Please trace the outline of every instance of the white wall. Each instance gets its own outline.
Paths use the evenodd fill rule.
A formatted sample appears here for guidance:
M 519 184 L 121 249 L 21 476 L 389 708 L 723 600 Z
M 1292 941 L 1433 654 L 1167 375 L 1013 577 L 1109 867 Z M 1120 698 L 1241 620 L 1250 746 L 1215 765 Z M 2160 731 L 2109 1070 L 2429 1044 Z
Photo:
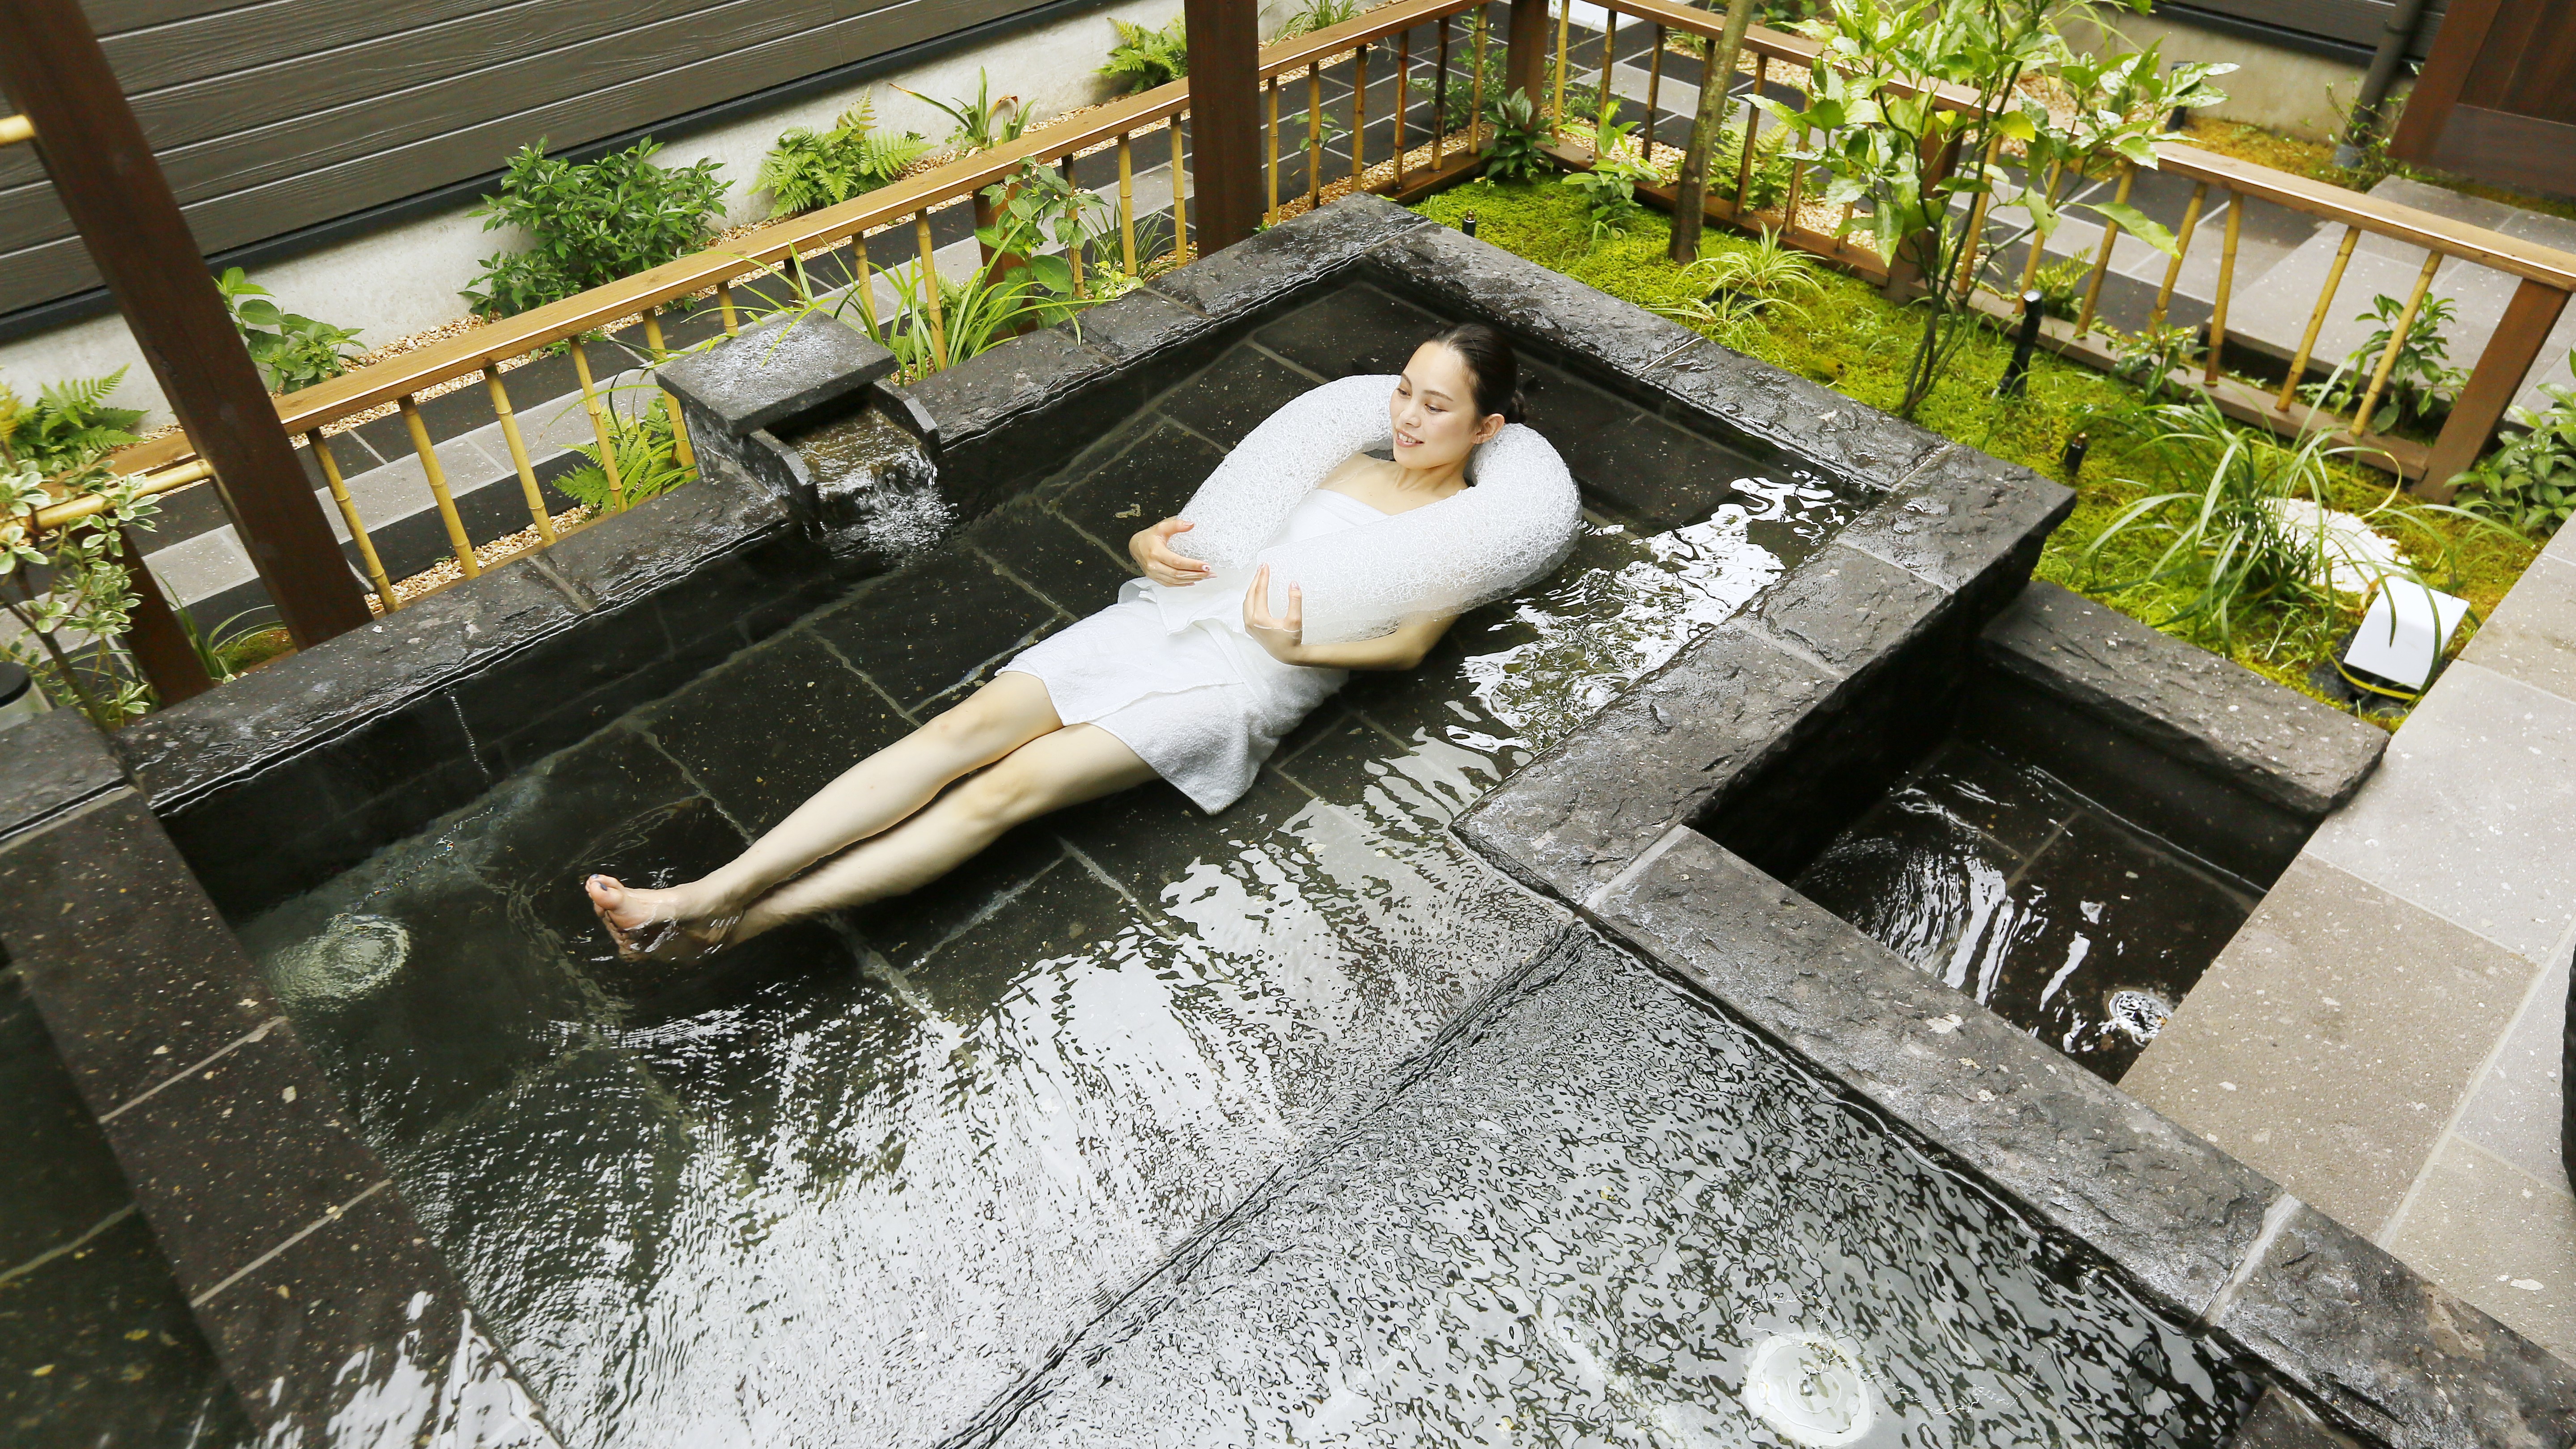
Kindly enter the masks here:
M 2364 67 L 2212 30 L 2105 9 L 2102 16 L 2122 39 L 2108 48 L 2134 51 L 2159 42 L 2164 61 L 2233 62 L 2240 68 L 2215 83 L 2229 95 L 2228 101 L 2201 113 L 2312 140 L 2332 140 L 2342 124 L 2339 107 L 2348 108 L 2359 89 Z M 2086 37 L 2071 28 L 2070 38 L 2083 45 Z M 2409 83 L 2401 81 L 2395 91 L 2401 95 Z
M 1117 0 L 1107 6 L 848 89 L 816 96 L 670 143 L 658 159 L 674 167 L 714 158 L 729 181 L 727 225 L 765 218 L 769 199 L 749 191 L 761 159 L 781 131 L 798 126 L 821 129 L 864 96 L 873 100 L 879 125 L 919 131 L 937 143 L 953 128 L 945 114 L 889 88 L 888 81 L 950 101 L 974 96 L 979 68 L 989 72 L 993 96 L 1017 95 L 1042 117 L 1111 98 L 1113 84 L 1096 73 L 1115 39 L 1111 16 L 1158 28 L 1179 15 L 1183 0 Z M 390 341 L 464 317 L 469 309 L 457 292 L 479 274 L 483 257 L 524 244 L 515 231 L 485 232 L 469 204 L 259 268 L 251 275 L 288 310 L 359 329 L 365 345 Z M 149 426 L 168 420 L 161 393 L 120 317 L 110 314 L 0 345 L 0 379 L 27 397 L 49 382 L 128 369 L 114 402 L 149 410 Z M 1273 35 L 1300 0 L 1264 0 L 1262 33 Z

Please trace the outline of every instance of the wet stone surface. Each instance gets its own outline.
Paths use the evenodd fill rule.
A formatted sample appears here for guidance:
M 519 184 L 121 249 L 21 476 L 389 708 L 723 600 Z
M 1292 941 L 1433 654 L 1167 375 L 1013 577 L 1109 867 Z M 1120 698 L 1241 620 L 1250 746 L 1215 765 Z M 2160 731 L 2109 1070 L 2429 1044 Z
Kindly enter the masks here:
M 1748 1407 L 1750 1365 L 1768 1339 L 1812 1333 L 1847 1346 L 1867 1377 L 1870 1421 L 1847 1441 L 1875 1445 L 2218 1445 L 2252 1401 L 2254 1387 L 2213 1350 L 2128 1298 L 2092 1264 L 1832 1100 L 1830 1091 L 1735 1024 L 1578 930 L 1411 1073 L 1399 1093 L 1211 1239 L 1194 1246 L 1083 1336 L 1060 1368 L 1010 1406 L 999 1444 L 1174 1446 L 1287 1443 L 1760 1445 L 1786 1442 Z
M 1705 445 L 1666 478 L 1662 517 L 1637 517 L 1600 494 L 1574 555 L 1552 579 L 1464 619 L 1420 670 L 1360 678 L 1286 741 L 1246 798 L 1211 818 L 1159 783 L 1032 824 L 916 896 L 759 940 L 715 980 L 680 984 L 618 964 L 577 891 L 588 869 L 651 885 L 702 874 L 829 777 L 992 675 L 1022 642 L 1107 603 L 1127 574 L 1126 536 L 1178 507 L 1271 399 L 1339 374 L 1297 340 L 1344 327 L 1389 349 L 1410 340 L 1415 314 L 1369 288 L 1269 321 L 1051 476 L 904 569 L 881 577 L 245 928 L 294 1015 L 566 1443 L 934 1443 L 969 1424 L 1194 1232 L 1356 1114 L 1479 993 L 1545 943 L 1565 919 L 1470 855 L 1445 826 L 1493 785 L 1820 546 L 1855 505 L 1807 480 L 1764 472 Z
M 2261 892 L 2072 793 L 2037 765 L 2007 757 L 1974 740 L 1952 739 L 1843 833 L 1791 884 L 1914 964 L 2103 1076 L 2117 1082 L 2254 906 Z

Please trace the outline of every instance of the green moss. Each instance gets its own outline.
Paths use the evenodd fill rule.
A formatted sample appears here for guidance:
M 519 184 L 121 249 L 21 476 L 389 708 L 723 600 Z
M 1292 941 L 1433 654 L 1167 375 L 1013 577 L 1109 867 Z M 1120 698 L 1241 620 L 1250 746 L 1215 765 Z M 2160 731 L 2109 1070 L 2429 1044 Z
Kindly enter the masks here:
M 2076 487 L 2078 508 L 2048 544 L 2037 573 L 2158 626 L 2169 622 L 2187 591 L 2169 586 L 2114 588 L 2112 582 L 2143 576 L 2160 545 L 2141 529 L 2119 536 L 2087 567 L 2084 552 L 2122 510 L 2143 497 L 2188 485 L 2161 476 L 2147 441 L 2109 420 L 2139 395 L 2125 382 L 2044 353 L 2035 361 L 2026 398 L 2006 400 L 1991 395 L 2012 348 L 2002 332 L 1983 328 L 1965 344 L 1947 379 L 1922 408 L 1917 421 L 1943 435 Z M 1648 213 L 1627 236 L 1589 244 L 1579 196 L 1552 181 L 1464 185 L 1425 199 L 1415 209 L 1448 226 L 1475 212 L 1480 238 L 1621 298 L 1650 308 L 1689 300 L 1692 290 L 1666 256 L 1670 228 L 1662 214 Z M 1859 279 L 1824 271 L 1823 291 L 1800 318 L 1783 315 L 1748 340 L 1752 354 L 1877 408 L 1894 409 L 1921 325 L 1919 312 L 1890 303 Z M 2238 620 L 2227 655 L 2270 678 L 2314 696 L 2305 677 L 2353 620 L 2276 607 L 2258 607 Z M 2471 601 L 2480 615 L 2493 608 L 2538 552 L 2538 543 L 2469 527 L 2448 527 L 2444 537 L 2459 540 L 2457 575 L 2433 578 Z M 2337 470 L 2331 505 L 2363 512 L 2389 497 L 2386 476 L 2354 466 Z M 2067 440 L 2080 430 L 2094 440 L 2080 478 L 2067 478 L 2061 463 Z M 1704 237 L 1702 255 L 1751 248 L 1741 237 L 1713 230 Z M 2419 566 L 2432 566 L 2441 546 L 2428 541 L 2412 550 Z M 2178 628 L 2169 631 L 2209 648 L 2216 643 Z

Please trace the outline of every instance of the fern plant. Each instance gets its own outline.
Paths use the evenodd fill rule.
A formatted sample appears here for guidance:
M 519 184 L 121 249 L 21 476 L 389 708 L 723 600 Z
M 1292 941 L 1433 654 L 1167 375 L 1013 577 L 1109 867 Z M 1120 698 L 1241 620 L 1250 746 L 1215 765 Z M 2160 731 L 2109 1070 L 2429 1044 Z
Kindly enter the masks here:
M 1160 31 L 1113 17 L 1111 21 L 1118 38 L 1097 73 L 1122 83 L 1128 95 L 1147 91 L 1188 75 L 1188 60 L 1184 19 L 1176 18 Z
M 990 98 L 988 73 L 979 68 L 978 93 L 972 101 L 944 102 L 901 86 L 891 87 L 947 114 L 956 125 L 946 142 L 962 156 L 988 150 L 1020 138 L 1033 119 L 1031 112 L 1014 96 Z
M 1356 17 L 1360 10 L 1360 0 L 1308 0 L 1306 6 L 1291 15 L 1283 24 L 1277 38 L 1289 38 L 1307 34 L 1341 24 Z
M 830 129 L 821 132 L 799 127 L 783 132 L 757 173 L 753 188 L 771 195 L 773 219 L 839 203 L 897 180 L 930 150 L 930 143 L 918 133 L 876 130 L 871 102 L 864 99 L 840 115 Z
M 44 387 L 35 403 L 23 403 L 4 385 L 0 385 L 0 459 L 15 459 L 50 475 L 81 468 L 116 448 L 138 441 L 132 430 L 145 416 L 141 410 L 108 406 L 106 400 L 122 382 L 126 369 L 120 368 L 106 376 L 62 381 Z
M 517 226 L 533 240 L 530 250 L 485 258 L 483 274 L 461 294 L 484 316 L 514 315 L 689 254 L 706 244 L 728 185 L 716 160 L 670 170 L 651 163 L 660 146 L 649 139 L 584 165 L 546 156 L 542 140 L 511 157 L 499 192 L 477 209 L 486 230 Z
M 677 462 L 668 397 L 652 388 L 653 397 L 641 413 L 630 416 L 611 408 L 611 435 L 619 487 L 613 496 L 597 442 L 576 445 L 574 449 L 585 461 L 554 482 L 560 492 L 597 513 L 611 509 L 620 495 L 629 508 L 696 479 L 697 472 Z

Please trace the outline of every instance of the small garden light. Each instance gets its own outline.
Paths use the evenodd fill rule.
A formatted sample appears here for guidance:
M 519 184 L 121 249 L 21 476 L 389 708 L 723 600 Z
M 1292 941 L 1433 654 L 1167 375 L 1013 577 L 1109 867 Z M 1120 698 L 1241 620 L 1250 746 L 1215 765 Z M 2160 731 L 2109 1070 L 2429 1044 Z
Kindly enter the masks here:
M 2045 300 L 2043 293 L 2032 289 L 2024 293 L 2021 300 L 2023 311 L 2013 355 L 1996 389 L 1998 397 L 2019 397 L 2025 395 L 2028 374 L 2040 336 Z
M 2412 693 L 2422 690 L 2430 679 L 2451 638 L 2468 611 L 2468 601 L 2408 579 L 2388 577 L 2378 586 L 2342 662 L 2345 668 Z
M 2089 434 L 2079 431 L 2069 437 L 2065 445 L 2061 460 L 2063 472 L 2071 483 L 2079 474 L 2089 450 Z
M 1460 229 L 1464 235 L 1471 238 L 1477 236 L 1478 226 L 1478 220 L 1475 213 L 1471 210 L 1463 213 L 1460 219 Z

